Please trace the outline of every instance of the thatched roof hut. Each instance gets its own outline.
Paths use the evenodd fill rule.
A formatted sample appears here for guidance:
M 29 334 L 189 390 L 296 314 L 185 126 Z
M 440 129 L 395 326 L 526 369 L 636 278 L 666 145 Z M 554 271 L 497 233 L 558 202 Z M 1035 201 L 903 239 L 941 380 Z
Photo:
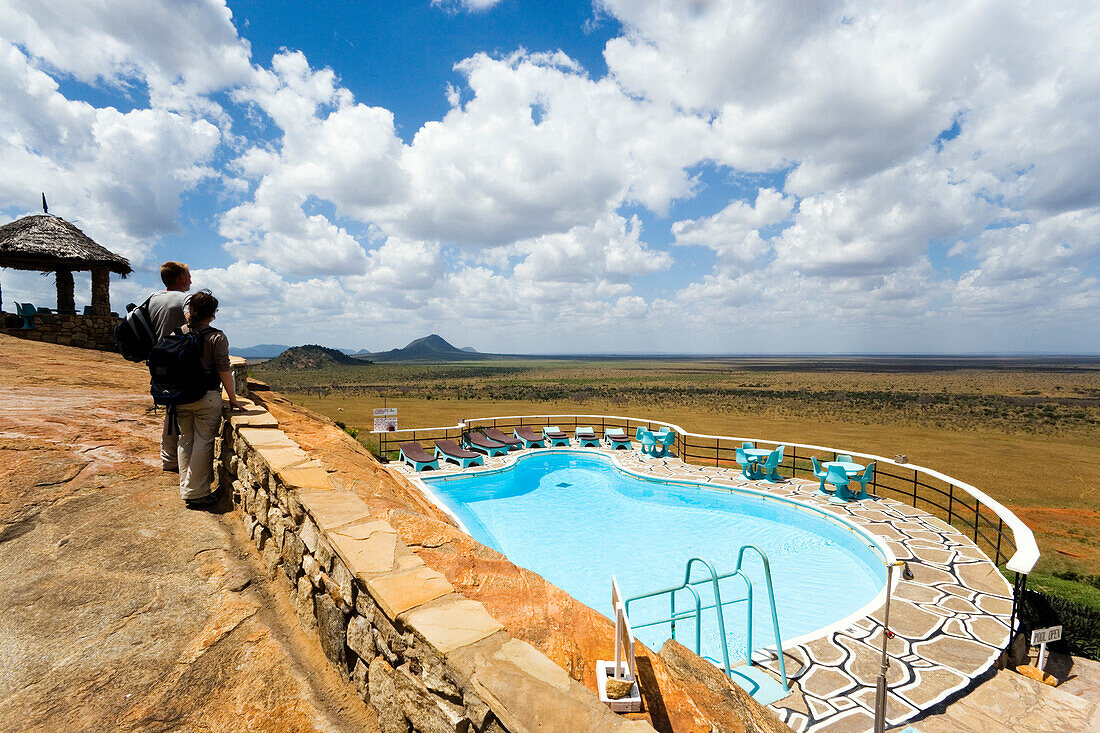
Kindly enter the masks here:
M 55 272 L 57 276 L 58 311 L 69 312 L 75 310 L 72 271 L 92 271 L 92 308 L 95 313 L 105 315 L 110 312 L 109 297 L 109 272 L 116 272 L 124 277 L 133 271 L 127 259 L 111 252 L 95 242 L 77 227 L 64 219 L 47 214 L 26 216 L 0 227 L 0 267 L 48 272 Z

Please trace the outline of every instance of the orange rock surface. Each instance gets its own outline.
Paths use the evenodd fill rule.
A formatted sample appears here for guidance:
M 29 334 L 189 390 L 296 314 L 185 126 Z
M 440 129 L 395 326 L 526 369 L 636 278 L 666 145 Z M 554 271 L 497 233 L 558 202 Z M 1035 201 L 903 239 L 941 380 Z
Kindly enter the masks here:
M 145 366 L 126 363 L 117 355 L 27 341 L 0 334 L 0 722 L 4 730 L 378 731 L 373 715 L 323 657 L 316 639 L 297 627 L 285 591 L 272 583 L 233 514 L 187 510 L 179 499 L 176 475 L 159 471 L 159 432 L 163 413 L 152 414 Z

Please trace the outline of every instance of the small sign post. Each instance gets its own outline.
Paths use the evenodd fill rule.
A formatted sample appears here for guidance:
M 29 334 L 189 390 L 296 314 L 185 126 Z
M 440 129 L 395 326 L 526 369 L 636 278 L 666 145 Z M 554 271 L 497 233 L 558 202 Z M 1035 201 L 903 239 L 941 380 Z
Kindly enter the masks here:
M 1044 668 L 1047 642 L 1058 641 L 1062 638 L 1062 625 L 1034 630 L 1031 635 L 1031 646 L 1040 645 L 1040 650 L 1037 668 L 1042 672 Z
M 397 408 L 377 408 L 373 410 L 374 422 L 374 431 L 397 431 Z

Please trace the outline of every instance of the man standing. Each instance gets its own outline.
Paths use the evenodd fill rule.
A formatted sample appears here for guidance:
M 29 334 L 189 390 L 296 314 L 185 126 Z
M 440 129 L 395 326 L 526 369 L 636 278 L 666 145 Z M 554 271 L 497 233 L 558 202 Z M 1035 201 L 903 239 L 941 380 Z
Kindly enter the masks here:
M 188 265 L 175 261 L 169 261 L 162 264 L 160 272 L 162 281 L 165 285 L 165 290 L 152 293 L 147 302 L 151 321 L 158 340 L 170 334 L 185 323 L 184 307 L 187 298 L 185 294 L 191 287 L 191 277 Z M 177 449 L 178 445 L 178 435 L 169 432 L 167 414 L 162 428 L 161 449 L 162 471 L 178 471 Z

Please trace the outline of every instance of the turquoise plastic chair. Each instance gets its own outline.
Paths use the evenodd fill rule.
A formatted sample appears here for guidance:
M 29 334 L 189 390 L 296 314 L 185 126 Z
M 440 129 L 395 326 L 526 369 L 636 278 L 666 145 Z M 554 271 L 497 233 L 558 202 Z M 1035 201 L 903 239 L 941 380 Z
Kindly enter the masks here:
M 742 448 L 737 448 L 735 451 L 736 461 L 741 467 L 743 476 L 749 480 L 757 480 L 763 477 L 758 468 L 758 459 L 748 457 Z
M 820 483 L 819 487 L 818 494 L 828 497 L 831 494 L 825 490 L 825 481 L 828 472 L 822 468 L 816 457 L 811 457 L 811 461 L 813 469 L 813 473 L 814 477 L 819 479 Z
M 852 498 L 847 489 L 850 480 L 842 467 L 837 465 L 829 465 L 825 481 L 834 485 L 835 489 L 834 496 L 829 499 L 829 503 L 842 504 L 847 503 Z
M 850 479 L 851 481 L 859 483 L 861 487 L 860 493 L 854 497 L 857 500 L 871 498 L 867 492 L 867 484 L 874 480 L 875 462 L 870 462 L 863 471 Z
M 647 428 L 639 426 L 636 431 L 636 439 L 641 445 L 641 453 L 648 455 L 653 455 L 656 449 L 657 441 L 655 434 Z
M 34 329 L 34 318 L 37 313 L 37 309 L 33 304 L 16 302 L 16 314 L 21 317 L 23 322 L 21 328 L 23 330 Z
M 841 454 L 834 459 L 838 462 L 853 462 L 853 458 L 849 455 Z
M 755 446 L 753 442 L 749 441 L 744 441 L 742 444 L 742 448 L 745 449 L 751 449 L 755 448 Z
M 767 479 L 772 482 L 780 482 L 786 479 L 778 473 L 777 467 L 784 461 L 784 445 L 780 445 L 769 455 L 764 464 L 764 468 L 766 469 Z
M 656 458 L 665 457 L 669 452 L 676 439 L 676 435 L 670 428 L 664 427 L 653 435 L 655 443 L 650 451 L 650 455 Z
M 761 474 L 769 481 L 773 481 L 773 475 L 777 476 L 780 481 L 782 479 L 775 472 L 780 459 L 778 450 L 773 450 L 767 457 L 763 464 Z

